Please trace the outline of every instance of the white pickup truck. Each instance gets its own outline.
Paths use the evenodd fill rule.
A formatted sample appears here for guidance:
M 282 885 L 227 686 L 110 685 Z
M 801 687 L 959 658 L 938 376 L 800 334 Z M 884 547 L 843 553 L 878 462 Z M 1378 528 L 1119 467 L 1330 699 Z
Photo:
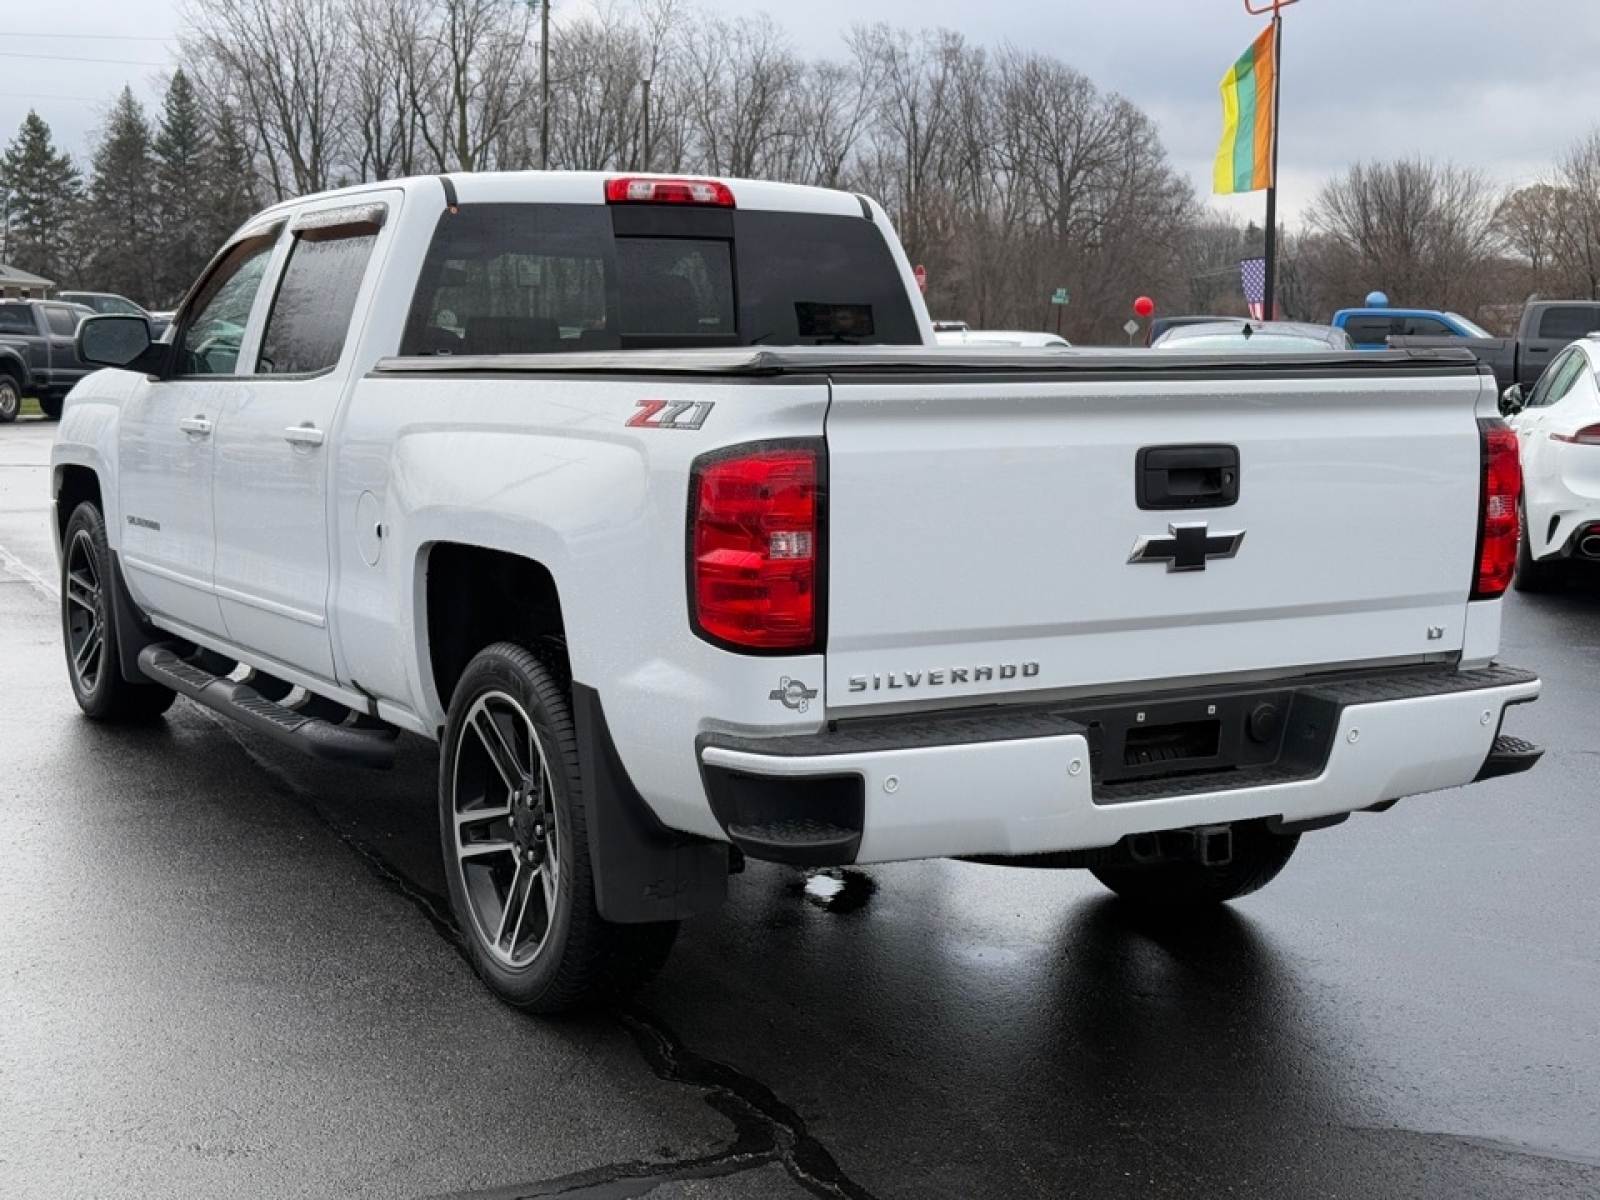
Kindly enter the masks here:
M 530 172 L 395 180 L 282 203 L 253 219 L 219 252 L 158 344 L 138 317 L 86 320 L 80 351 L 102 366 L 69 396 L 52 457 L 67 660 L 79 705 L 96 720 L 152 720 L 180 694 L 315 754 L 382 768 L 400 730 L 440 742 L 440 835 L 452 902 L 471 959 L 496 993 L 527 1010 L 555 1011 L 628 986 L 662 963 L 680 918 L 716 908 L 744 857 L 815 867 L 945 856 L 1086 869 L 1133 902 L 1175 908 L 1231 900 L 1271 880 L 1305 832 L 1416 794 L 1530 767 L 1540 751 L 1500 731 L 1506 707 L 1536 698 L 1535 676 L 1497 663 L 1501 601 L 1516 556 L 1519 467 L 1490 376 L 1465 355 L 1339 354 L 1219 359 L 1128 352 L 940 349 L 884 210 L 858 195 L 752 181 Z

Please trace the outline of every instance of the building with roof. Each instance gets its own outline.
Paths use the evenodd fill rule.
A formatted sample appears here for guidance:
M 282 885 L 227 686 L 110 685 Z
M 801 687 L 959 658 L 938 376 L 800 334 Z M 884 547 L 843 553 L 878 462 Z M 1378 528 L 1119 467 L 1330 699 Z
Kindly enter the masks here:
M 0 263 L 0 299 L 45 299 L 54 285 L 52 281 L 4 263 Z

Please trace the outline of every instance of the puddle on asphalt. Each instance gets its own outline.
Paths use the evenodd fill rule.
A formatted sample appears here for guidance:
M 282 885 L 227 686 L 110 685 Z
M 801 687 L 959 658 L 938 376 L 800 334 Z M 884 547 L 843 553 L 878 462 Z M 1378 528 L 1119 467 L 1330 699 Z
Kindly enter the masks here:
M 876 885 L 870 876 L 857 871 L 833 868 L 806 872 L 801 891 L 806 900 L 815 906 L 836 914 L 843 914 L 858 911 L 866 905 L 876 891 Z

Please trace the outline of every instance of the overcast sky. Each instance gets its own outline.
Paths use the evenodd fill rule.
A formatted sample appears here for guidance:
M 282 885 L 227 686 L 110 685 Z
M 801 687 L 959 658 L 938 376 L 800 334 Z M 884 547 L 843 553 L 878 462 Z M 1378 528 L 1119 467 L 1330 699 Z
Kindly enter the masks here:
M 1280 208 L 1294 222 L 1323 181 L 1356 162 L 1419 155 L 1481 169 L 1502 186 L 1528 183 L 1545 174 L 1566 149 L 1600 125 L 1600 0 L 1301 0 L 1285 9 Z M 796 49 L 808 58 L 844 57 L 840 32 L 854 22 L 883 22 L 904 29 L 950 28 L 985 46 L 1013 45 L 1052 55 L 1081 70 L 1100 88 L 1121 93 L 1154 118 L 1172 161 L 1208 196 L 1211 163 L 1220 134 L 1219 80 L 1268 19 L 1246 14 L 1243 0 L 814 0 L 783 4 L 748 0 L 688 0 L 697 7 L 734 15 L 767 11 L 789 32 Z M 86 166 L 94 132 L 121 86 L 128 83 L 153 116 L 158 111 L 161 72 L 172 65 L 180 19 L 180 0 L 74 0 L 60 5 L 8 3 L 0 30 L 0 141 L 10 142 L 31 106 L 50 124 L 58 144 Z M 1263 196 L 1258 194 L 1213 201 L 1245 218 L 1261 219 Z M 553 0 L 556 22 L 590 0 Z

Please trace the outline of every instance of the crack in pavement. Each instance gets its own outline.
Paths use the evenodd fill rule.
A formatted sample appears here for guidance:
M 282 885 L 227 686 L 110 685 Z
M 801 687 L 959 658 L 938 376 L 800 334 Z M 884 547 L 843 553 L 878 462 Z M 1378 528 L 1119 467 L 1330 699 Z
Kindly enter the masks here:
M 575 1200 L 634 1200 L 669 1182 L 727 1176 L 774 1163 L 780 1164 L 797 1184 L 813 1195 L 841 1200 L 875 1200 L 871 1192 L 847 1177 L 828 1150 L 809 1133 L 802 1117 L 778 1099 L 769 1087 L 729 1066 L 689 1050 L 663 1020 L 637 1003 L 613 1006 L 609 1013 L 630 1033 L 649 1067 L 663 1081 L 707 1090 L 706 1103 L 735 1124 L 734 1144 L 719 1154 L 678 1162 L 624 1162 L 543 1181 L 438 1196 L 432 1200 L 541 1200 L 555 1196 Z
M 732 1145 L 718 1153 L 679 1161 L 635 1161 L 611 1164 L 559 1177 L 488 1189 L 443 1194 L 432 1200 L 540 1200 L 554 1196 L 575 1200 L 634 1200 L 667 1183 L 727 1176 L 777 1163 L 807 1192 L 834 1200 L 876 1200 L 871 1192 L 847 1177 L 828 1150 L 808 1132 L 804 1119 L 758 1080 L 689 1049 L 661 1018 L 636 1003 L 623 1003 L 606 1011 L 631 1035 L 643 1059 L 661 1081 L 706 1090 L 705 1102 L 735 1125 Z M 317 796 L 252 747 L 237 723 L 200 705 L 190 705 L 232 739 L 259 770 L 304 808 L 389 889 L 411 903 L 469 966 L 471 961 L 448 906 L 397 871 L 377 850 L 331 821 L 320 809 Z
M 734 1123 L 734 1142 L 720 1153 L 679 1161 L 637 1161 L 612 1164 L 561 1177 L 486 1190 L 446 1194 L 436 1200 L 516 1200 L 566 1196 L 570 1200 L 633 1200 L 667 1183 L 726 1176 L 777 1163 L 808 1193 L 837 1200 L 875 1200 L 871 1192 L 848 1178 L 825 1147 L 808 1132 L 804 1120 L 765 1085 L 723 1063 L 695 1054 L 659 1017 L 635 1003 L 613 1007 L 608 1013 L 630 1034 L 649 1068 L 663 1081 L 706 1090 L 705 1103 Z M 327 818 L 315 795 L 252 746 L 238 723 L 202 705 L 192 703 L 189 707 L 227 735 L 251 762 L 358 858 L 384 886 L 414 906 L 464 961 L 471 962 L 448 906 L 401 874 L 373 847 Z M 0 571 L 13 576 L 55 604 L 60 601 L 57 586 L 0 545 Z

